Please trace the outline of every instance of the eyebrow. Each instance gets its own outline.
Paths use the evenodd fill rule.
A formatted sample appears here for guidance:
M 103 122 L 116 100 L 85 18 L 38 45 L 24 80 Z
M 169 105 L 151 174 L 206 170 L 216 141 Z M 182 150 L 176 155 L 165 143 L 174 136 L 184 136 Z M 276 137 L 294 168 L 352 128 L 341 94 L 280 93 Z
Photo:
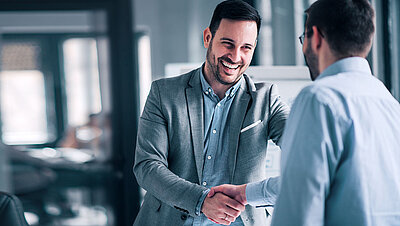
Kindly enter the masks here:
M 235 41 L 229 38 L 222 37 L 220 40 L 223 41 L 229 41 L 235 43 Z M 243 44 L 246 46 L 254 47 L 254 45 L 247 43 Z

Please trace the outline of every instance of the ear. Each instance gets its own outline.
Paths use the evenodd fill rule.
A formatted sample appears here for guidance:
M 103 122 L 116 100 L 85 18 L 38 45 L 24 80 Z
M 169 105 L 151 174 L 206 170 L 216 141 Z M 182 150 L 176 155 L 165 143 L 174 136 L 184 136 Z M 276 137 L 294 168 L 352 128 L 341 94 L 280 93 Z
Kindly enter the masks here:
M 315 26 L 312 27 L 313 33 L 311 37 L 310 37 L 312 40 L 311 44 L 311 48 L 316 52 L 320 50 L 323 38 L 320 33 L 317 27 Z
M 208 48 L 210 43 L 212 39 L 212 34 L 208 26 L 203 32 L 203 37 L 204 47 L 207 48 Z

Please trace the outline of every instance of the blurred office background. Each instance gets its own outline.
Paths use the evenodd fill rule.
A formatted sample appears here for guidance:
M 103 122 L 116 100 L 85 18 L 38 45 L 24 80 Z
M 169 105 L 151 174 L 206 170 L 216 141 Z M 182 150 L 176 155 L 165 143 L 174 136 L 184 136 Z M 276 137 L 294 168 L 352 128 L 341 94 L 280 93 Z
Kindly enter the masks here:
M 173 76 L 201 65 L 205 58 L 206 51 L 202 42 L 202 32 L 208 26 L 213 10 L 221 0 L 22 0 L 0 0 L 0 190 L 15 194 L 22 202 L 29 225 L 55 226 L 60 225 L 131 225 L 140 207 L 141 193 L 132 172 L 132 168 L 138 119 L 152 81 L 167 76 Z M 291 104 L 299 89 L 310 82 L 298 38 L 304 30 L 304 10 L 314 1 L 304 0 L 248 0 L 247 2 L 258 9 L 263 19 L 262 26 L 255 55 L 248 73 L 256 80 L 267 80 L 278 84 L 283 99 Z M 374 73 L 388 88 L 396 98 L 400 101 L 400 2 L 395 0 L 371 0 L 376 12 L 376 24 L 377 30 L 373 48 L 368 58 Z M 279 175 L 279 149 L 271 144 L 267 170 L 271 176 Z

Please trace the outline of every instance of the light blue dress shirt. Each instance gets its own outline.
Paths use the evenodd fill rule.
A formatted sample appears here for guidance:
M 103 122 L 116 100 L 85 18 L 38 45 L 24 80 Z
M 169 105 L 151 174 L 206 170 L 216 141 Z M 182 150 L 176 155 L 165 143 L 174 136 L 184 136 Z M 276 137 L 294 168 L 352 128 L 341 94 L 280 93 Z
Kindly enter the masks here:
M 228 166 L 229 162 L 228 159 L 230 151 L 226 142 L 229 138 L 230 135 L 225 128 L 229 112 L 231 106 L 237 91 L 243 81 L 243 77 L 233 86 L 227 90 L 223 99 L 219 98 L 205 79 L 201 69 L 200 72 L 200 77 L 203 94 L 204 106 L 204 160 L 202 185 L 208 188 L 223 184 L 230 184 L 231 173 Z M 198 217 L 194 218 L 190 217 L 185 221 L 185 225 L 201 226 L 218 225 L 209 220 L 203 213 Z M 198 203 L 196 210 L 200 215 L 200 210 L 208 191 L 203 194 Z M 231 223 L 232 226 L 244 225 L 240 217 L 238 217 L 235 222 Z
M 368 63 L 364 58 L 353 57 L 340 60 L 328 67 L 316 80 L 313 84 L 303 89 L 296 99 L 286 125 L 282 143 L 281 178 L 280 193 L 274 211 L 272 222 L 272 226 L 307 225 L 330 225 L 351 226 L 355 225 L 370 226 L 400 225 L 400 104 L 392 96 L 382 83 L 372 75 Z M 250 204 L 259 202 L 263 195 L 262 189 L 267 186 L 267 181 L 249 184 L 246 194 Z

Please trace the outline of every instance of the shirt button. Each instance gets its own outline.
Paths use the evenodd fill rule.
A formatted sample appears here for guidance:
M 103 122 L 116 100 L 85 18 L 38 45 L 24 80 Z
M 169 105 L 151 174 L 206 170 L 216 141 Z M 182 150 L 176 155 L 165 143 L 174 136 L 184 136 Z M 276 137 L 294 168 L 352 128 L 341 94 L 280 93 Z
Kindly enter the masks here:
M 210 160 L 212 157 L 210 155 L 206 158 Z
M 187 218 L 187 215 L 181 215 L 181 219 L 184 220 L 188 219 Z
M 222 105 L 219 103 L 216 105 L 219 107 Z
M 205 94 L 208 95 L 210 93 L 207 91 L 205 91 Z
M 211 132 L 214 134 L 217 132 L 215 129 Z
M 205 186 L 207 185 L 207 182 L 203 182 L 202 185 Z

